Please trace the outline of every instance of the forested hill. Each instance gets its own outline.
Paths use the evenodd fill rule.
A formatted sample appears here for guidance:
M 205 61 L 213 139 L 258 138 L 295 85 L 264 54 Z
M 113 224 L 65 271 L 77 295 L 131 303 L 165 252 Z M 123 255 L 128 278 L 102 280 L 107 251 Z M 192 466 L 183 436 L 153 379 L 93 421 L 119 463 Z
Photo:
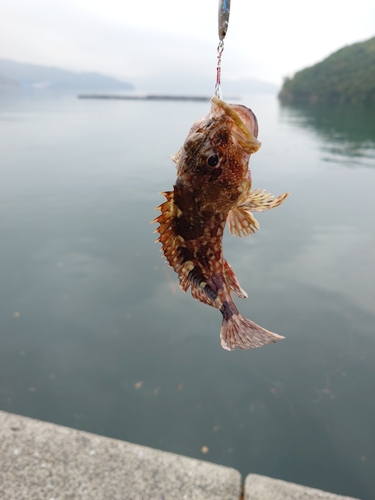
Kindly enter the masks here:
M 331 55 L 321 62 L 313 66 L 297 72 L 293 78 L 285 80 L 278 97 L 283 101 L 290 102 L 307 102 L 311 103 L 320 102 L 347 103 L 375 103 L 375 36 L 369 40 L 344 47 Z

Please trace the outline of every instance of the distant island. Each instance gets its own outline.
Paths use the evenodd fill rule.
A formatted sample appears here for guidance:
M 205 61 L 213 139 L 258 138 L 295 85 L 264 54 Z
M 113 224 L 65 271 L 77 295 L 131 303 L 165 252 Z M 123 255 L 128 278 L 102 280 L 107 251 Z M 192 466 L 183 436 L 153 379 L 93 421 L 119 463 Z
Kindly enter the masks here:
M 375 36 L 369 40 L 344 47 L 317 64 L 296 73 L 293 78 L 286 78 L 278 96 L 281 101 L 299 103 L 361 103 L 366 104 L 375 103 Z
M 25 89 L 49 89 L 79 91 L 129 91 L 135 88 L 129 83 L 120 81 L 114 78 L 95 73 L 85 72 L 78 73 L 57 68 L 31 64 L 21 63 L 6 59 L 0 59 L 0 90 Z

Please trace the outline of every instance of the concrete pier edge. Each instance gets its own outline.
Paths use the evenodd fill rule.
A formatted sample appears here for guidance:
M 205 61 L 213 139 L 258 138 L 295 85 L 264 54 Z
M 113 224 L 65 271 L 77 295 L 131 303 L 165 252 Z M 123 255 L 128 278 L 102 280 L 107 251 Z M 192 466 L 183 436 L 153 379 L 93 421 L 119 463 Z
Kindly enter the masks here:
M 69 499 L 82 500 L 188 500 L 192 499 L 207 500 L 240 500 L 242 489 L 240 473 L 235 469 L 158 450 L 65 427 L 5 412 L 0 411 L 0 500 L 65 500 Z M 249 474 L 245 479 L 243 499 L 249 500 L 353 500 L 352 496 L 346 497 L 255 474 Z

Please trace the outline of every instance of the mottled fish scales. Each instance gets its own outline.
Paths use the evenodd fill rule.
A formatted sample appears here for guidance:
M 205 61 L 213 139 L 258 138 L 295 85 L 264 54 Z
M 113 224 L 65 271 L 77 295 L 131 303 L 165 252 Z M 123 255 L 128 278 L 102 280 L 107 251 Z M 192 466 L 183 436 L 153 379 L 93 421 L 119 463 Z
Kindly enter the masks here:
M 285 338 L 263 328 L 239 314 L 238 310 L 231 297 L 231 291 L 241 298 L 247 298 L 247 294 L 241 287 L 231 267 L 223 257 L 222 240 L 226 221 L 231 233 L 239 237 L 245 237 L 255 232 L 260 227 L 252 212 L 269 210 L 278 206 L 285 200 L 289 192 L 275 198 L 264 191 L 257 190 L 251 191 L 251 175 L 248 165 L 251 154 L 259 149 L 257 120 L 252 111 L 244 106 L 228 104 L 214 96 L 211 110 L 207 116 L 194 123 L 183 146 L 172 159 L 176 163 L 177 179 L 172 191 L 161 193 L 167 200 L 157 208 L 162 213 L 152 221 L 159 224 L 157 230 L 163 253 L 167 261 L 178 275 L 180 288 L 185 292 L 190 288 L 192 297 L 221 311 L 223 317 L 220 338 L 222 347 L 226 350 L 255 348 Z

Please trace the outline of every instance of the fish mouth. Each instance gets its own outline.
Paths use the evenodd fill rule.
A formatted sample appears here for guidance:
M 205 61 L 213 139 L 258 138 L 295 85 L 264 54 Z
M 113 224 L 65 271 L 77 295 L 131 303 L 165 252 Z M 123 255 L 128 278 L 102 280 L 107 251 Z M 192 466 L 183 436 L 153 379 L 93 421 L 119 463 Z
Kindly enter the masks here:
M 235 123 L 239 130 L 240 131 L 232 130 L 233 135 L 246 153 L 251 154 L 259 150 L 261 144 L 254 136 L 244 122 L 244 120 L 250 124 L 253 123 L 255 117 L 255 126 L 257 130 L 255 115 L 253 115 L 251 111 L 244 107 L 240 107 L 240 114 L 231 106 L 224 101 L 215 96 L 212 97 L 212 102 L 221 108 Z M 251 112 L 251 120 L 249 114 Z M 243 118 L 239 115 L 243 115 Z

